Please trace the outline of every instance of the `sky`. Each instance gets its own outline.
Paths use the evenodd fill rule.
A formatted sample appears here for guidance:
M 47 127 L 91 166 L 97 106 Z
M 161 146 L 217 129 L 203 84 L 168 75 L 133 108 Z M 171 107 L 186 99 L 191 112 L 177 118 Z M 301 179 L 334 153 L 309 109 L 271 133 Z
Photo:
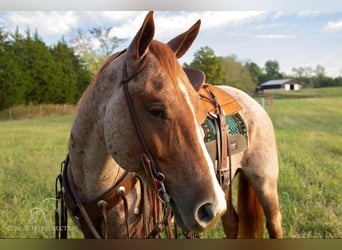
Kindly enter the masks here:
M 288 10 L 280 11 L 276 10 L 256 11 L 237 10 L 221 11 L 158 11 L 154 12 L 155 20 L 155 39 L 166 42 L 186 30 L 200 18 L 202 23 L 198 37 L 187 53 L 180 61 L 190 63 L 193 59 L 194 53 L 204 46 L 208 46 L 214 50 L 216 56 L 236 56 L 238 60 L 244 62 L 248 61 L 255 62 L 262 68 L 267 60 L 277 60 L 280 66 L 280 71 L 289 74 L 293 74 L 292 68 L 305 67 L 315 68 L 319 65 L 324 67 L 326 75 L 331 77 L 342 76 L 342 11 L 336 10 L 310 11 Z M 81 29 L 85 30 L 96 27 L 112 27 L 111 34 L 120 38 L 128 39 L 118 49 L 126 48 L 140 27 L 147 12 L 143 11 L 85 11 L 81 10 L 71 11 L 12 11 L 0 10 L 0 26 L 9 31 L 14 31 L 17 26 L 23 34 L 28 28 L 32 31 L 36 30 L 46 44 L 53 45 L 63 37 L 67 41 L 74 37 L 77 30 Z

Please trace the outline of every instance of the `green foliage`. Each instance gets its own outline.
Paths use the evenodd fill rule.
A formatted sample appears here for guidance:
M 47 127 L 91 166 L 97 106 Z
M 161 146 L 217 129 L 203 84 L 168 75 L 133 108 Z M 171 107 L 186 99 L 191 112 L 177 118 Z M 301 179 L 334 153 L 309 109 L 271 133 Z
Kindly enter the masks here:
M 275 60 L 269 60 L 265 62 L 265 70 L 267 78 L 266 80 L 281 79 L 283 77 L 281 73 L 279 72 L 280 68 L 279 63 Z
M 86 67 L 81 61 L 75 54 L 72 48 L 68 47 L 65 41 L 60 41 L 56 46 L 51 49 L 51 53 L 52 53 L 55 59 L 56 63 L 56 70 L 59 74 L 55 76 L 58 77 L 58 81 L 59 95 L 55 97 L 54 103 L 76 103 L 79 98 L 87 86 L 90 80 L 91 76 L 90 72 L 86 68 Z
M 80 59 L 76 56 L 74 52 L 64 41 L 60 41 L 55 47 L 49 47 L 42 41 L 37 32 L 32 35 L 28 29 L 25 35 L 21 34 L 18 29 L 12 33 L 0 29 L 0 110 L 19 104 L 60 103 L 76 103 L 79 98 L 90 81 L 90 74 Z
M 231 57 L 227 57 L 221 58 L 221 62 L 226 73 L 224 84 L 227 85 L 238 88 L 245 91 L 246 92 L 250 93 L 254 91 L 256 87 L 256 82 L 253 81 L 251 73 L 249 72 L 247 68 L 242 65 L 234 56 L 229 56 Z
M 267 81 L 267 77 L 266 74 L 264 74 L 263 70 L 257 64 L 253 62 L 246 62 L 244 66 L 249 72 L 254 83 L 258 85 L 259 85 L 262 83 Z
M 79 55 L 82 60 L 85 64 L 89 72 L 94 75 L 99 67 L 105 59 L 108 56 L 113 53 L 114 49 L 118 47 L 120 43 L 124 41 L 124 39 L 121 39 L 115 36 L 111 36 L 110 32 L 112 27 L 96 27 L 86 31 L 79 29 L 76 34 L 72 41 L 72 46 L 78 56 Z
M 20 41 L 23 39 L 17 30 L 13 35 L 1 29 L 0 32 L 0 110 L 11 106 L 14 104 L 25 103 L 25 97 L 29 82 L 27 79 L 27 72 L 23 68 L 22 64 L 18 62 L 19 59 L 17 55 L 22 49 L 18 42 L 11 42 L 9 38 L 14 37 L 16 41 Z
M 203 71 L 206 75 L 206 82 L 213 84 L 224 84 L 225 78 L 225 73 L 222 65 L 220 60 L 215 54 L 213 50 L 207 46 L 203 47 L 202 47 L 194 54 L 194 58 L 193 60 L 189 65 L 187 64 L 183 65 L 186 67 L 191 67 L 199 69 Z

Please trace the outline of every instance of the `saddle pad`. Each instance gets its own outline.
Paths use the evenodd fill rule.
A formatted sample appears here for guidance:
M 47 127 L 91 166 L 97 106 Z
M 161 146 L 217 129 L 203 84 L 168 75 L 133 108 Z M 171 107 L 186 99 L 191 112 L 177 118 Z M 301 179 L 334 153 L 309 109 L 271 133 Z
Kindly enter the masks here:
M 226 116 L 226 121 L 228 125 L 229 129 L 229 135 L 233 135 L 240 134 L 244 136 L 247 140 L 247 129 L 245 124 L 243 120 L 239 114 L 236 114 L 232 115 Z M 214 122 L 211 118 L 207 117 L 205 121 L 201 126 L 203 129 L 205 135 L 204 140 L 206 143 L 216 139 L 217 137 L 217 133 Z
M 247 129 L 246 125 L 241 116 L 237 112 L 237 114 L 226 116 L 226 121 L 228 125 L 229 129 L 229 142 L 230 146 L 231 154 L 239 153 L 248 148 Z M 211 118 L 207 117 L 205 121 L 201 126 L 203 130 L 205 135 L 204 140 L 206 147 L 214 163 L 217 156 L 217 141 L 216 143 L 217 133 L 216 128 L 214 122 Z

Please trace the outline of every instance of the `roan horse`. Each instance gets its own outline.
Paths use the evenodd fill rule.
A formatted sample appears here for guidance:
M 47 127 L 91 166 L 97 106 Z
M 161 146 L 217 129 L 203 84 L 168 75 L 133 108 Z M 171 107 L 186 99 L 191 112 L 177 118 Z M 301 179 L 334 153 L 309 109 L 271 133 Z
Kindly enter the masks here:
M 127 49 L 110 56 L 100 68 L 80 100 L 79 109 L 72 128 L 69 143 L 69 153 L 61 176 L 65 203 L 75 223 L 80 227 L 86 238 L 96 237 L 123 238 L 147 238 L 151 221 L 151 209 L 156 209 L 151 201 L 151 190 L 161 189 L 164 199 L 169 198 L 176 224 L 185 230 L 198 233 L 208 230 L 221 218 L 227 237 L 237 237 L 239 232 L 245 238 L 262 237 L 263 211 L 267 221 L 266 225 L 271 238 L 278 238 L 282 236 L 281 217 L 279 210 L 277 189 L 278 167 L 276 146 L 272 123 L 264 109 L 250 97 L 241 91 L 230 87 L 221 87 L 237 101 L 242 108 L 241 115 L 245 120 L 248 131 L 249 149 L 231 156 L 231 176 L 240 173 L 239 196 L 239 210 L 237 215 L 232 205 L 230 188 L 222 189 L 216 177 L 215 168 L 203 140 L 201 125 L 209 113 L 185 72 L 177 61 L 189 48 L 198 34 L 200 20 L 189 29 L 166 44 L 153 40 L 154 32 L 153 12 L 149 12 L 140 29 Z M 126 173 L 135 172 L 136 176 Z

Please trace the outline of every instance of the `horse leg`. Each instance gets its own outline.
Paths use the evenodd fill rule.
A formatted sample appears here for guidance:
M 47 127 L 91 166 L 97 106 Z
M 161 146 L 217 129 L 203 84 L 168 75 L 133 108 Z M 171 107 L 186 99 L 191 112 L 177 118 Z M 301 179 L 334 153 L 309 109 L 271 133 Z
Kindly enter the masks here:
M 227 205 L 227 209 L 225 213 L 223 215 L 221 219 L 223 228 L 226 236 L 228 238 L 233 239 L 237 238 L 238 234 L 238 216 L 233 205 L 232 200 L 230 189 L 232 187 L 230 187 L 225 190 L 225 192 Z
M 269 233 L 269 238 L 282 238 L 282 232 L 281 223 L 282 219 L 281 214 L 279 210 L 279 201 L 277 189 L 277 181 L 272 181 L 264 180 L 262 186 L 258 185 L 259 189 L 258 192 L 260 199 L 261 203 L 262 203 L 266 219 L 266 226 Z
M 269 177 L 271 176 L 250 175 L 247 174 L 247 177 L 250 183 L 253 187 L 261 203 L 266 219 L 266 226 L 269 233 L 269 238 L 281 238 L 282 236 L 281 219 L 282 221 L 281 215 L 279 209 L 279 202 L 277 188 L 277 178 Z

